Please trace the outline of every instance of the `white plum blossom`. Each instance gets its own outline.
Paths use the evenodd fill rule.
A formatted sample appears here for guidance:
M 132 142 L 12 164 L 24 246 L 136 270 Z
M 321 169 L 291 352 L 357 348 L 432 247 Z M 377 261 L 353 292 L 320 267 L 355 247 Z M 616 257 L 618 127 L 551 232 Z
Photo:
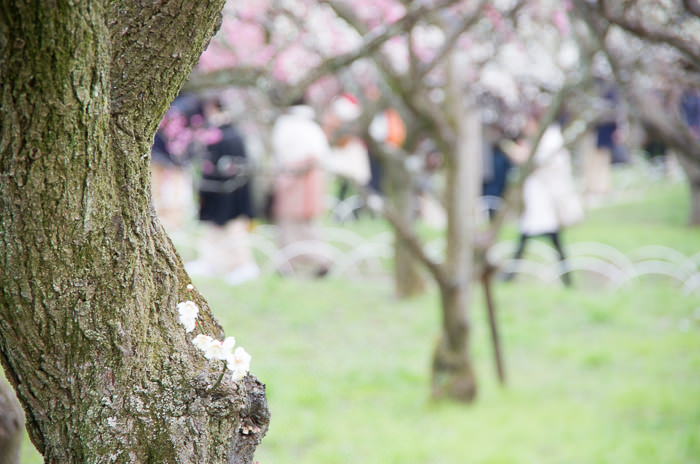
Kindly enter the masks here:
M 178 303 L 177 307 L 179 314 L 179 322 L 185 326 L 185 331 L 188 333 L 194 330 L 196 325 L 196 320 L 198 316 L 199 311 L 199 307 L 193 301 L 189 301 Z
M 235 337 L 227 337 L 223 342 L 206 335 L 199 335 L 193 340 L 193 344 L 203 351 L 206 359 L 213 360 L 222 360 L 226 361 L 233 356 L 233 348 L 235 344 Z
M 217 381 L 211 389 L 217 388 L 226 370 L 230 370 L 233 381 L 238 381 L 245 377 L 248 373 L 250 368 L 251 357 L 242 347 L 234 348 L 236 342 L 234 337 L 230 336 L 221 341 L 205 334 L 199 334 L 192 339 L 192 344 L 201 351 L 206 359 L 225 362 L 221 375 Z M 199 307 L 192 301 L 187 301 L 177 304 L 180 322 L 185 326 L 186 332 L 191 332 L 195 327 L 199 311 Z
M 198 334 L 192 341 L 193 344 L 198 348 L 203 351 L 205 351 L 209 345 L 213 340 L 214 339 L 210 336 L 202 334 Z
M 205 356 L 209 359 L 220 360 L 226 360 L 232 355 L 233 347 L 235 343 L 235 339 L 233 337 L 229 337 L 223 341 L 214 340 L 210 345 L 208 352 L 205 352 Z
M 209 344 L 207 344 L 204 350 L 204 355 L 206 359 L 213 360 L 220 360 L 225 359 L 226 355 L 222 345 L 221 341 L 213 339 Z
M 232 379 L 235 381 L 239 381 L 248 374 L 250 368 L 250 364 L 252 357 L 241 347 L 237 347 L 232 357 L 227 360 L 227 366 L 232 372 Z
M 222 343 L 222 348 L 228 353 L 232 353 L 235 345 L 235 339 L 233 336 L 229 336 L 224 339 Z

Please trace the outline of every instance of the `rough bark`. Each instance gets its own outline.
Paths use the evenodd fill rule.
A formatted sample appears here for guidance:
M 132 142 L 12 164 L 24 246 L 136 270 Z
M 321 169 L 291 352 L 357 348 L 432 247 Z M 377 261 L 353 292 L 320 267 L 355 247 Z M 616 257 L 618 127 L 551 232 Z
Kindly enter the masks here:
M 25 409 L 29 437 L 48 463 L 135 463 L 248 462 L 269 421 L 263 386 L 251 376 L 236 384 L 228 377 L 215 392 L 206 390 L 218 376 L 218 366 L 211 365 L 195 350 L 177 317 L 176 304 L 191 298 L 202 307 L 200 329 L 220 338 L 223 334 L 201 295 L 185 290 L 190 282 L 179 257 L 159 223 L 150 202 L 149 146 L 160 118 L 186 78 L 217 25 L 222 2 L 56 2 L 51 5 L 35 2 L 20 3 L 4 0 L 0 6 L 0 68 L 3 115 L 0 131 L 1 218 L 0 247 L 3 251 L 0 269 L 0 360 Z
M 9 384 L 0 376 L 0 462 L 4 464 L 20 464 L 20 452 L 23 435 L 24 423 L 24 418 L 22 410 L 14 392 Z

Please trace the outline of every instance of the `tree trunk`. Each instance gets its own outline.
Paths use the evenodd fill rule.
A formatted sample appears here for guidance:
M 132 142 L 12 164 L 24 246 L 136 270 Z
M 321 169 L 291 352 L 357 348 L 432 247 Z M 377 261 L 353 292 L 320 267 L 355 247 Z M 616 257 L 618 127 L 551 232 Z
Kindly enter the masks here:
M 220 366 L 207 362 L 177 319 L 177 303 L 192 299 L 202 308 L 197 330 L 221 338 L 223 334 L 203 298 L 186 287 L 190 282 L 181 261 L 157 219 L 150 200 L 149 150 L 157 125 L 215 29 L 223 2 L 82 2 L 60 8 L 2 0 L 0 19 L 0 67 L 3 115 L 0 130 L 1 225 L 0 360 L 25 409 L 28 434 L 47 463 L 229 463 L 248 463 L 270 420 L 263 387 L 252 375 L 236 383 L 228 375 L 215 391 L 207 390 L 218 378 Z
M 455 61 L 451 61 L 449 77 L 453 86 L 450 93 L 453 105 L 448 112 L 453 115 L 457 132 L 457 145 L 455 153 L 447 158 L 446 179 L 447 244 L 444 279 L 439 280 L 443 319 L 442 334 L 434 353 L 433 364 L 433 398 L 447 397 L 468 402 L 475 400 L 477 386 L 469 349 L 470 335 L 469 307 L 475 273 L 474 252 L 473 246 L 475 230 L 476 207 L 481 179 L 481 126 L 478 110 L 474 105 L 466 106 L 456 77 L 460 74 L 454 72 Z
M 20 452 L 23 435 L 24 425 L 24 418 L 22 410 L 14 392 L 9 384 L 0 376 L 0 463 L 7 464 L 20 464 Z
M 700 226 L 700 165 L 691 158 L 684 156 L 678 156 L 679 163 L 683 169 L 686 175 L 688 181 L 690 193 L 690 208 L 688 222 L 689 225 L 695 227 Z
M 425 281 L 421 273 L 421 266 L 401 235 L 395 231 L 394 254 L 394 273 L 396 294 L 400 298 L 410 298 L 424 293 L 426 288 Z M 386 175 L 386 193 L 405 224 L 414 224 L 416 215 L 415 208 L 416 208 L 412 177 L 406 170 L 404 166 L 393 160 L 386 160 L 390 164 L 385 171 Z
M 443 322 L 442 332 L 433 355 L 432 374 L 432 398 L 437 399 L 448 398 L 469 403 L 475 399 L 477 391 L 476 377 L 473 368 L 469 351 L 470 331 L 470 325 L 465 312 L 467 304 L 467 293 L 464 288 L 453 286 L 449 288 L 440 288 Z

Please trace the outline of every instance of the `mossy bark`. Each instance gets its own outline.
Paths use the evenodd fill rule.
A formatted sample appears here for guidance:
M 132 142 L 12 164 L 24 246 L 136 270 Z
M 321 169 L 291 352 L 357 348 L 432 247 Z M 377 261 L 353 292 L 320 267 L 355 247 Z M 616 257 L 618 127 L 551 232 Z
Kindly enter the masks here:
M 453 287 L 449 288 L 441 288 L 441 300 L 443 312 L 443 331 L 437 343 L 433 354 L 432 375 L 432 398 L 437 399 L 443 399 L 447 398 L 463 402 L 471 402 L 476 398 L 477 390 L 476 377 L 472 365 L 469 347 L 470 339 L 470 325 L 465 312 L 467 295 L 463 288 Z
M 263 386 L 251 376 L 236 384 L 227 378 L 214 393 L 206 390 L 218 377 L 218 366 L 210 366 L 193 347 L 177 318 L 176 303 L 191 298 L 202 307 L 200 330 L 221 337 L 222 332 L 201 295 L 186 290 L 189 279 L 178 256 L 157 218 L 150 201 L 149 155 L 152 138 L 161 117 L 189 73 L 217 25 L 222 2 L 55 2 L 51 5 L 3 0 L 0 6 L 0 61 L 2 120 L 0 128 L 0 215 L 0 260 L 0 360 L 25 410 L 28 433 L 47 463 L 205 463 L 248 462 L 269 421 Z

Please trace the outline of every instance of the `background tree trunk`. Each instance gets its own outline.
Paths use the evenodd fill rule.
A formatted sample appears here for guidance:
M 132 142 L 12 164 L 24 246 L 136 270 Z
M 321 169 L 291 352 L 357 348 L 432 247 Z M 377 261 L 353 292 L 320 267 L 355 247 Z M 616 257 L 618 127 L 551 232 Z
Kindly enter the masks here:
M 689 156 L 678 156 L 679 163 L 683 169 L 688 180 L 690 195 L 690 209 L 689 213 L 688 224 L 692 226 L 700 226 L 700 163 L 696 162 Z
M 40 4 L 16 4 L 7 0 L 1 5 L 0 67 L 3 111 L 0 138 L 1 226 L 0 360 L 26 411 L 29 436 L 48 464 L 98 462 L 135 463 L 250 462 L 269 420 L 263 386 L 251 376 L 235 384 L 228 376 L 216 391 L 207 391 L 218 376 L 220 366 L 210 365 L 194 347 L 177 318 L 176 303 L 193 299 L 202 309 L 198 330 L 220 338 L 223 334 L 201 295 L 186 289 L 190 281 L 151 204 L 149 154 L 155 128 L 216 27 L 222 2 L 83 2 L 71 8 L 50 8 Z
M 469 350 L 470 330 L 469 306 L 475 274 L 474 251 L 475 218 L 481 175 L 481 126 L 478 108 L 465 102 L 457 77 L 459 73 L 455 71 L 456 59 L 452 57 L 448 69 L 450 84 L 450 106 L 448 112 L 452 115 L 457 135 L 457 147 L 452 156 L 447 157 L 446 180 L 447 246 L 443 277 L 439 281 L 443 319 L 442 334 L 434 353 L 433 364 L 433 398 L 447 397 L 463 401 L 473 401 L 477 391 L 476 379 Z
M 394 236 L 394 270 L 395 290 L 398 298 L 408 298 L 419 295 L 425 292 L 426 286 L 425 281 L 421 273 L 421 265 L 400 234 L 395 231 Z M 385 161 L 389 167 L 385 171 L 386 175 L 385 184 L 387 195 L 405 224 L 414 226 L 416 215 L 416 200 L 413 188 L 413 179 L 402 164 L 398 160 L 389 159 Z

